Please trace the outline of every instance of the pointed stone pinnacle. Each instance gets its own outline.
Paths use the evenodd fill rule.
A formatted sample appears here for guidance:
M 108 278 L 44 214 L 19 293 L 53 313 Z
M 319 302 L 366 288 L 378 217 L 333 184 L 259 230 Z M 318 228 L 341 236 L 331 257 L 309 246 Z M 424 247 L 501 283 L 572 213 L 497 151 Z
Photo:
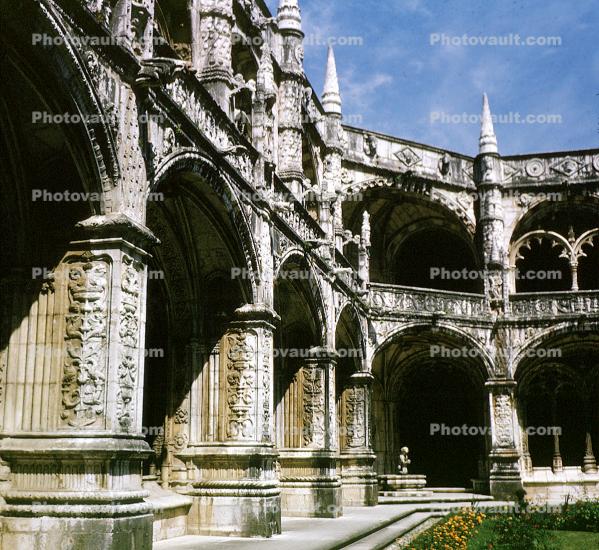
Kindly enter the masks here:
M 325 80 L 322 98 L 322 103 L 324 110 L 327 114 L 334 114 L 341 115 L 342 111 L 341 109 L 342 105 L 340 93 L 335 59 L 333 50 L 331 46 L 329 46 Z
M 481 125 L 481 132 L 479 142 L 479 154 L 498 153 L 497 140 L 495 135 L 489 103 L 486 93 L 483 96 L 483 105 Z

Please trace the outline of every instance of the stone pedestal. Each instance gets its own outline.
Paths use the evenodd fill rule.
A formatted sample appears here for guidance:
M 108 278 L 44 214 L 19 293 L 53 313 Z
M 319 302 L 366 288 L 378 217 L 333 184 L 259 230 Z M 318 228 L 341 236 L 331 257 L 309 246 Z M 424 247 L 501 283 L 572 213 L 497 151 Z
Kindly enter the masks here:
M 287 516 L 336 518 L 343 514 L 341 484 L 336 472 L 336 457 L 334 452 L 330 451 L 300 450 L 286 450 L 280 452 L 281 470 L 281 502 L 283 514 Z
M 346 506 L 375 506 L 378 502 L 378 495 L 379 487 L 376 473 L 374 472 L 373 467 L 376 456 L 373 454 L 343 453 L 340 459 L 343 504 Z
M 281 532 L 281 500 L 279 484 L 275 476 L 273 464 L 277 456 L 272 448 L 253 446 L 242 447 L 237 445 L 222 444 L 203 447 L 189 448 L 181 458 L 186 455 L 190 456 L 201 477 L 192 481 L 186 488 L 181 488 L 178 492 L 192 497 L 193 503 L 188 518 L 188 535 L 222 535 L 246 537 L 270 537 Z
M 379 476 L 379 483 L 381 487 L 381 490 L 399 492 L 414 492 L 423 490 L 426 486 L 426 475 L 396 474 L 387 474 Z
M 143 501 L 147 494 L 142 487 L 142 463 L 151 453 L 141 434 L 146 268 L 146 254 L 138 245 L 148 244 L 152 236 L 146 231 L 121 215 L 112 217 L 98 216 L 81 223 L 82 239 L 71 243 L 69 250 L 41 288 L 23 287 L 11 307 L 20 324 L 9 335 L 1 421 L 0 454 L 10 469 L 9 482 L 3 495 L 6 503 L 1 510 L 0 548 L 86 548 L 150 550 L 152 545 L 152 506 Z

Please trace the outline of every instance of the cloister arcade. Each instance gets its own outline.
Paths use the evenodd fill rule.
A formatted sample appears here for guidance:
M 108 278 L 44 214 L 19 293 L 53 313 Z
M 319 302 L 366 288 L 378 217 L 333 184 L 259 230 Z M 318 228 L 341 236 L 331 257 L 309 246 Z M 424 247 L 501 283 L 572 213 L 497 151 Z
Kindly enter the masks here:
M 282 0 L 276 18 L 258 1 L 198 0 L 183 8 L 171 1 L 76 2 L 20 0 L 6 9 L 6 31 L 0 39 L 4 79 L 0 83 L 0 255 L 0 548 L 79 547 L 150 549 L 153 541 L 183 535 L 272 536 L 281 533 L 281 516 L 340 518 L 350 506 L 377 506 L 380 475 L 397 473 L 400 447 L 410 447 L 410 472 L 426 475 L 430 486 L 470 488 L 498 499 L 516 499 L 523 489 L 529 498 L 543 500 L 599 495 L 596 455 L 599 443 L 599 150 L 501 157 L 485 97 L 478 156 L 471 157 L 345 125 L 333 51 L 328 54 L 325 90 L 320 99 L 304 74 L 301 14 L 297 0 Z M 69 41 L 72 36 L 100 36 L 117 42 L 108 46 Z M 30 39 L 36 32 L 63 41 L 37 47 Z M 64 113 L 81 115 L 77 123 L 64 123 Z M 465 425 L 467 436 L 450 430 Z

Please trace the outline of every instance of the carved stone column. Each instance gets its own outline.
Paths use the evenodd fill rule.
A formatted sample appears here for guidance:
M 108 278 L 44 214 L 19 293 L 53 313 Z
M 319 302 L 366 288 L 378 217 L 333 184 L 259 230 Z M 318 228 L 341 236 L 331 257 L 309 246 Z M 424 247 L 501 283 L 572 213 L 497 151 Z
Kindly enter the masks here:
M 300 449 L 285 449 L 280 451 L 281 475 L 281 501 L 284 515 L 311 517 L 339 517 L 342 513 L 341 485 L 336 469 L 338 440 L 335 395 L 335 352 L 324 348 L 313 348 L 301 371 L 301 399 L 297 406 L 301 407 L 301 415 L 302 445 Z
M 376 505 L 378 501 L 378 492 L 377 475 L 373 469 L 374 461 L 376 457 L 372 449 L 371 432 L 371 386 L 373 378 L 371 374 L 366 372 L 357 372 L 349 378 L 348 385 L 343 394 L 340 414 L 341 420 L 341 453 L 340 457 L 343 504 L 350 506 L 369 506 Z
M 233 15 L 232 0 L 194 0 L 192 7 L 192 63 L 197 72 L 198 76 L 223 111 L 229 114 L 232 77 L 232 35 Z
M 522 470 L 528 474 L 532 474 L 533 470 L 533 466 L 529 446 L 527 419 L 527 411 L 525 405 L 521 405 L 520 410 L 520 427 L 522 446 Z
M 563 461 L 561 456 L 560 445 L 560 434 L 556 432 L 553 435 L 553 439 L 554 447 L 552 461 L 552 470 L 554 474 L 557 473 L 563 472 Z M 554 427 L 557 426 L 557 398 L 554 394 L 551 402 L 552 418 L 552 423 Z
M 595 457 L 593 451 L 592 440 L 590 431 L 587 431 L 585 438 L 585 452 L 584 456 L 583 469 L 582 467 L 584 473 L 597 473 L 597 465 Z
M 516 493 L 522 489 L 522 483 L 519 465 L 520 456 L 516 447 L 515 428 L 516 423 L 514 405 L 514 395 L 515 382 L 511 380 L 492 380 L 486 383 L 489 397 L 491 431 L 492 439 L 492 447 L 489 457 L 491 466 L 490 479 L 490 487 L 491 495 L 500 499 L 517 499 Z
M 361 234 L 359 250 L 359 274 L 362 284 L 362 288 L 366 291 L 370 280 L 370 252 L 371 242 L 370 238 L 371 232 L 369 212 L 365 210 L 363 214 L 363 220 L 361 230 Z
M 142 464 L 151 452 L 142 434 L 142 403 L 147 254 L 143 250 L 153 239 L 150 233 L 121 215 L 93 217 L 80 224 L 81 238 L 72 242 L 67 251 L 41 288 L 29 287 L 13 303 L 12 318 L 18 321 L 9 332 L 6 371 L 0 419 L 1 425 L 0 454 L 10 469 L 9 484 L 3 494 L 6 503 L 1 511 L 0 548 L 55 548 L 152 549 L 152 508 L 143 501 L 147 494 L 142 489 Z
M 199 415 L 207 415 L 208 418 L 192 419 L 192 425 L 199 426 L 208 423 L 215 426 L 213 432 L 202 441 L 196 441 L 196 433 L 192 434 L 189 445 L 177 454 L 177 458 L 189 465 L 189 483 L 178 488 L 178 492 L 194 497 L 188 520 L 188 533 L 205 535 L 270 536 L 281 532 L 280 519 L 281 514 L 280 491 L 274 468 L 277 456 L 273 441 L 273 333 L 276 314 L 266 305 L 246 305 L 236 311 L 236 319 L 220 341 L 218 377 L 210 383 L 211 388 L 204 388 L 205 401 L 214 403 L 202 409 L 195 409 Z
M 111 31 L 113 35 L 119 38 L 133 50 L 138 55 L 145 58 L 152 57 L 153 51 L 153 34 L 154 0 L 118 0 L 114 5 L 110 18 Z
M 503 173 L 501 160 L 498 153 L 497 142 L 495 135 L 488 101 L 485 94 L 483 101 L 483 107 L 481 133 L 479 144 L 479 154 L 475 160 L 475 180 L 479 197 L 479 225 L 482 236 L 484 265 L 486 272 L 484 283 L 485 287 L 485 294 L 491 307 L 495 309 L 502 309 L 506 303 L 507 290 L 504 286 L 505 277 L 503 269 L 507 269 L 504 250 L 504 216 L 502 194 L 502 187 Z
M 279 88 L 278 161 L 278 174 L 300 201 L 303 188 L 304 176 L 302 158 L 302 136 L 303 132 L 302 111 L 304 92 L 304 85 L 303 62 L 304 56 L 303 41 L 304 35 L 301 29 L 301 14 L 296 0 L 283 0 L 280 4 L 277 17 L 281 38 L 281 50 L 279 55 L 281 70 L 281 80 Z

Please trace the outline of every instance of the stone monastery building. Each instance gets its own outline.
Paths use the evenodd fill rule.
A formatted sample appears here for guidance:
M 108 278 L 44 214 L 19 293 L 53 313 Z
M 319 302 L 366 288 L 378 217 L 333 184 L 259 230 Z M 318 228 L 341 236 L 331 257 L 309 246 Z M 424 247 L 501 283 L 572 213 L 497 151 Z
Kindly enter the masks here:
M 599 495 L 596 454 L 599 450 L 599 149 L 504 156 L 495 136 L 489 103 L 484 97 L 479 154 L 473 157 L 345 125 L 333 50 L 329 50 L 323 94 L 315 92 L 304 74 L 301 13 L 297 0 L 281 0 L 276 16 L 259 0 L 1 0 L 0 189 L 0 548 L 150 550 L 154 541 L 182 535 L 272 536 L 281 532 L 281 516 L 339 517 L 348 506 L 376 506 L 383 475 L 396 474 L 402 446 L 409 447 L 410 473 L 424 475 L 431 487 L 461 487 L 502 500 L 516 499 L 521 490 L 538 502 Z

